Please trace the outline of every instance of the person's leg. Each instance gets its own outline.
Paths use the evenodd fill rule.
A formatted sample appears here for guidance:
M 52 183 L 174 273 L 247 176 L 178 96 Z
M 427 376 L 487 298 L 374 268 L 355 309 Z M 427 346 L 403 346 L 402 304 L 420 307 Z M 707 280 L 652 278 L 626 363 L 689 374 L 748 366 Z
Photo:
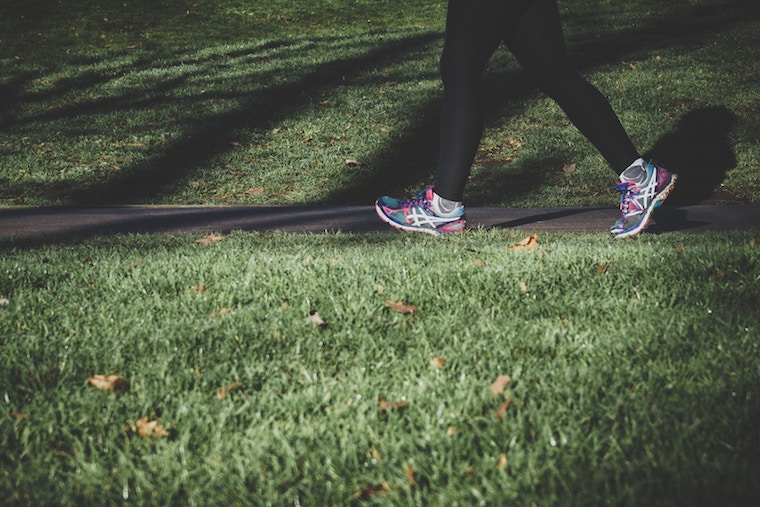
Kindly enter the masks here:
M 647 227 L 653 211 L 662 204 L 674 187 L 676 177 L 664 169 L 645 162 L 639 155 L 606 98 L 592 85 L 585 80 L 571 65 L 565 47 L 556 0 L 535 0 L 521 18 L 513 34 L 504 34 L 508 47 L 520 63 L 534 78 L 541 89 L 556 101 L 579 131 L 586 136 L 620 176 L 621 181 L 616 188 L 621 194 L 621 218 L 609 229 L 615 236 L 621 238 L 637 234 Z
M 436 193 L 443 198 L 454 201 L 461 201 L 471 165 L 481 138 L 483 126 L 483 107 L 481 101 L 481 86 L 482 74 L 487 62 L 502 40 L 503 27 L 499 24 L 506 12 L 510 0 L 449 0 L 448 7 L 445 41 L 440 63 L 444 92 L 440 128 L 439 157 L 435 187 Z
M 520 64 L 532 77 L 540 89 L 557 102 L 577 129 L 592 143 L 618 174 L 622 172 L 639 158 L 639 154 L 606 98 L 574 69 L 570 62 L 565 46 L 556 0 L 535 0 L 524 13 L 512 34 L 505 34 L 508 47 Z

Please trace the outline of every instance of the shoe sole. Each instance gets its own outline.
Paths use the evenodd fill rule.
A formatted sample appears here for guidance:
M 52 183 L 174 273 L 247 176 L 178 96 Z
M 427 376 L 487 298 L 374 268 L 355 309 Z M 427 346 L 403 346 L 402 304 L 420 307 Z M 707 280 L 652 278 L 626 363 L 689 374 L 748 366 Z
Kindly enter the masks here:
M 438 236 L 448 234 L 447 232 L 436 229 L 426 228 L 411 226 L 406 226 L 398 223 L 389 218 L 382 210 L 380 206 L 376 203 L 375 208 L 377 214 L 381 220 L 396 229 L 405 232 L 420 232 Z
M 652 204 L 648 207 L 644 214 L 644 216 L 637 226 L 633 229 L 621 233 L 615 234 L 615 238 L 624 238 L 633 236 L 641 232 L 647 228 L 651 219 L 651 216 L 655 209 L 659 207 L 663 203 L 675 186 L 677 175 L 671 173 L 669 184 L 658 194 L 655 197 Z

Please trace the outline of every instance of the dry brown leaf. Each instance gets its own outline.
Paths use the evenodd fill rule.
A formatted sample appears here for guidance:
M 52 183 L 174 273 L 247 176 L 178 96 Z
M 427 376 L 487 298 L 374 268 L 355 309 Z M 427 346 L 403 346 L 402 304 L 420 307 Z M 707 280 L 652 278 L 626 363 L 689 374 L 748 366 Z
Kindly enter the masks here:
M 497 462 L 497 468 L 502 469 L 506 467 L 507 463 L 507 457 L 505 453 L 501 453 L 501 454 L 498 461 Z
M 95 388 L 109 392 L 122 393 L 129 391 L 130 387 L 130 383 L 117 375 L 111 375 L 107 376 L 101 375 L 95 375 L 87 378 L 88 382 Z
M 159 425 L 157 420 L 152 421 L 148 421 L 147 416 L 143 416 L 135 422 L 132 428 L 142 439 L 151 438 L 159 438 L 168 437 L 169 435 L 168 431 L 163 426 Z
M 497 420 L 502 420 L 513 401 L 513 397 L 510 397 L 505 400 L 495 412 L 494 415 Z
M 565 164 L 562 169 L 564 174 L 570 174 L 574 172 L 575 172 L 577 165 L 574 163 L 570 164 Z
M 387 482 L 383 482 L 383 483 L 372 485 L 355 491 L 354 494 L 357 497 L 363 499 L 367 499 L 375 495 L 380 494 L 387 494 L 393 487 Z
M 495 395 L 503 393 L 506 387 L 511 379 L 508 375 L 499 375 L 489 388 L 490 392 Z
M 360 161 L 355 159 L 346 159 L 345 162 L 346 166 L 353 167 L 358 167 L 362 165 Z
M 442 368 L 445 364 L 445 359 L 441 357 L 435 357 L 430 361 L 430 365 L 429 365 L 431 369 L 438 369 Z
M 447 427 L 447 436 L 451 437 L 455 435 L 457 432 L 457 430 L 455 426 L 451 425 Z
M 410 468 L 412 467 L 407 467 L 405 470 L 406 475 L 410 486 L 414 486 L 416 485 L 416 481 L 414 469 Z
M 526 293 L 528 292 L 527 284 L 525 282 L 521 281 L 520 280 L 519 285 L 521 292 Z
M 407 408 L 408 408 L 408 402 L 404 401 L 391 401 L 384 398 L 380 396 L 378 403 L 378 411 L 382 414 L 386 414 L 390 412 L 395 411 L 401 412 Z
M 256 195 L 261 194 L 265 191 L 263 187 L 251 187 L 253 188 L 248 188 L 244 193 L 249 196 L 252 195 Z
M 527 237 L 515 244 L 509 248 L 510 250 L 533 249 L 537 248 L 538 245 L 537 240 L 537 234 L 532 235 Z
M 22 420 L 26 420 L 29 416 L 25 413 L 19 412 L 15 410 L 11 412 L 11 416 L 13 419 Z
M 226 239 L 226 237 L 222 235 L 217 235 L 216 233 L 212 233 L 202 238 L 196 239 L 194 243 L 203 244 L 209 244 L 215 242 L 221 241 Z
M 244 386 L 243 382 L 233 382 L 224 388 L 216 394 L 216 398 L 220 400 L 224 399 L 228 395 L 230 391 Z
M 417 312 L 417 307 L 412 304 L 407 304 L 401 301 L 396 302 L 389 300 L 384 301 L 388 307 L 397 312 L 403 314 L 413 314 Z
M 600 274 L 605 274 L 608 270 L 610 266 L 610 262 L 608 262 L 596 266 L 596 271 Z

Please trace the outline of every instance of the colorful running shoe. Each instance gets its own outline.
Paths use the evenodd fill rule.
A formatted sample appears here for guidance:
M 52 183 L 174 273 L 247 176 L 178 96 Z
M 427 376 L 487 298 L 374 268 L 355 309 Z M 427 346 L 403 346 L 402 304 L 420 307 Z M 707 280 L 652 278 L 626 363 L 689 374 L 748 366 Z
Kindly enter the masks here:
M 453 212 L 449 214 L 439 214 L 434 211 L 433 206 L 434 193 L 433 187 L 429 186 L 418 194 L 417 198 L 401 200 L 386 196 L 380 198 L 376 201 L 375 208 L 379 217 L 388 224 L 400 230 L 411 232 L 423 232 L 435 235 L 439 235 L 462 231 L 466 224 L 464 217 L 464 207 L 460 206 Z
M 678 176 L 672 175 L 665 169 L 647 163 L 644 168 L 647 172 L 647 179 L 641 185 L 628 181 L 621 181 L 616 186 L 617 191 L 621 192 L 620 208 L 622 217 L 610 228 L 610 232 L 618 238 L 623 238 L 633 236 L 646 229 L 650 221 L 652 212 L 662 204 L 674 187 Z

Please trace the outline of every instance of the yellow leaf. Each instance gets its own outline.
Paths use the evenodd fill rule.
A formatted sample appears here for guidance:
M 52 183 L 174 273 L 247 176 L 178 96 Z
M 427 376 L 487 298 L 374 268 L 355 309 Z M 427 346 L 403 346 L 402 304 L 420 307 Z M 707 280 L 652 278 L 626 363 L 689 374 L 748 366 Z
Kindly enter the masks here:
M 87 378 L 88 382 L 95 388 L 109 392 L 122 393 L 129 391 L 131 385 L 125 380 L 117 375 L 103 376 L 105 375 L 95 375 Z
M 490 387 L 489 390 L 492 394 L 499 394 L 503 393 L 507 385 L 511 379 L 508 375 L 499 375 Z

